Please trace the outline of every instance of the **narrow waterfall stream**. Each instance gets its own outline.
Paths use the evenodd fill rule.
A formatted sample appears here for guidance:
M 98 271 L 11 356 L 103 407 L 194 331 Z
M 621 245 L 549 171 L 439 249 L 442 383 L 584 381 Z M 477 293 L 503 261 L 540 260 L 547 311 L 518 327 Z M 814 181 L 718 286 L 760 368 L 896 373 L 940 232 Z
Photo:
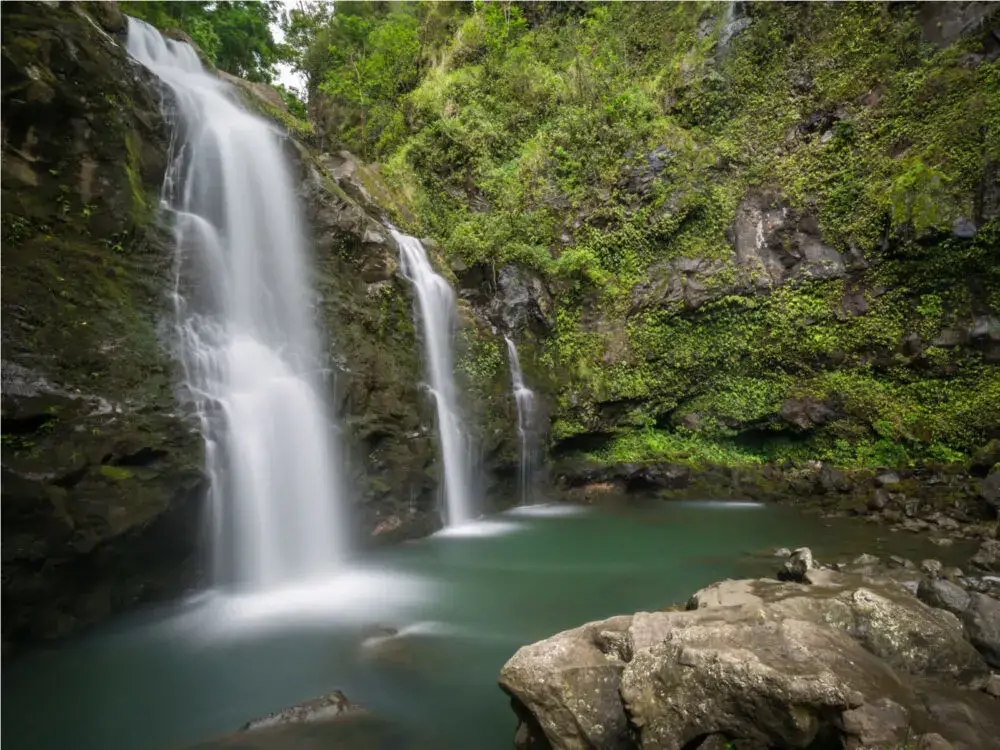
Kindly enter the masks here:
M 534 392 L 526 386 L 516 346 L 510 337 L 504 336 L 507 346 L 513 393 L 515 399 L 517 412 L 517 425 L 519 440 L 519 497 L 521 505 L 529 505 L 532 501 L 532 489 L 535 459 Z
M 338 517 L 343 495 L 338 474 L 342 465 L 323 399 L 319 339 L 310 308 L 307 247 L 292 179 L 282 151 L 281 135 L 267 122 L 241 109 L 228 85 L 204 70 L 192 46 L 163 38 L 151 25 L 129 18 L 127 50 L 164 82 L 174 94 L 175 141 L 163 197 L 174 219 L 177 253 L 177 327 L 188 388 L 202 422 L 211 487 L 215 584 L 252 590 L 274 589 L 332 573 L 346 546 Z
M 476 518 L 476 504 L 472 489 L 471 447 L 463 426 L 458 403 L 454 377 L 453 340 L 457 326 L 455 294 L 448 282 L 435 272 L 420 241 L 413 237 L 391 230 L 399 246 L 403 273 L 413 283 L 416 293 L 420 320 L 423 333 L 430 390 L 435 400 L 441 456 L 444 468 L 443 479 L 447 526 L 459 526 Z

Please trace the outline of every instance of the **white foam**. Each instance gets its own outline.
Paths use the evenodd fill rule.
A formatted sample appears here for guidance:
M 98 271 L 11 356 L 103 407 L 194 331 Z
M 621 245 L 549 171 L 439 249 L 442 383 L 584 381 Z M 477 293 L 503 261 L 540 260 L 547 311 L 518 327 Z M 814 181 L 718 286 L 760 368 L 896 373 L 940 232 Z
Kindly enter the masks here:
M 557 517 L 578 516 L 587 513 L 588 509 L 582 506 L 567 504 L 537 504 L 516 507 L 506 511 L 505 515 L 513 516 L 534 517 Z
M 708 508 L 715 508 L 719 509 L 726 508 L 740 509 L 757 508 L 761 508 L 766 507 L 764 503 L 753 501 L 712 500 L 686 500 L 684 501 L 675 501 L 670 503 L 689 507 Z
M 342 625 L 358 625 L 372 621 L 394 619 L 435 597 L 436 585 L 426 580 L 407 574 L 377 570 L 354 569 L 329 578 L 261 592 L 246 593 L 212 592 L 166 624 L 170 628 L 191 633 L 198 637 L 211 640 L 230 638 L 276 628 L 337 624 Z
M 449 526 L 435 533 L 433 538 L 475 538 L 501 536 L 523 529 L 523 525 L 515 522 L 495 520 L 481 520 L 455 526 Z

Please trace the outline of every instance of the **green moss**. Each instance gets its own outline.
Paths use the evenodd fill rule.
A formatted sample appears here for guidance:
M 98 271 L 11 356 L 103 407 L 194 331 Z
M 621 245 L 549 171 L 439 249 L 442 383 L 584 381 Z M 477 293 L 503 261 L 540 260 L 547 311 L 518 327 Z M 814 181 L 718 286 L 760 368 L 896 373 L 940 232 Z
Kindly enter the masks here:
M 615 438 L 602 451 L 586 456 L 592 460 L 610 463 L 631 463 L 653 461 L 666 461 L 699 464 L 706 463 L 740 465 L 757 464 L 763 461 L 764 457 L 723 441 L 710 440 L 694 434 L 650 429 L 645 429 L 625 433 Z
M 132 216 L 135 226 L 143 226 L 150 223 L 155 213 L 155 203 L 151 201 L 147 195 L 142 179 L 141 143 L 136 131 L 128 130 L 125 136 L 125 148 L 127 156 L 125 168 L 132 198 Z
M 996 365 L 986 360 L 982 346 L 949 346 L 937 339 L 945 330 L 1000 311 L 1000 221 L 983 219 L 973 240 L 950 236 L 955 220 L 975 218 L 1000 151 L 1000 62 L 983 58 L 983 35 L 975 31 L 942 49 L 925 41 L 915 6 L 853 3 L 751 4 L 749 28 L 719 49 L 726 5 L 704 3 L 620 4 L 533 15 L 526 26 L 496 42 L 486 12 L 475 11 L 400 105 L 408 124 L 380 141 L 387 178 L 415 210 L 411 231 L 439 239 L 444 252 L 467 263 L 531 265 L 553 290 L 555 325 L 539 346 L 539 362 L 557 381 L 551 438 L 557 442 L 588 432 L 619 433 L 624 455 L 670 455 L 673 441 L 694 440 L 704 456 L 714 444 L 731 460 L 827 460 L 846 466 L 961 460 L 983 443 L 999 420 Z M 794 215 L 815 218 L 822 242 L 857 260 L 842 279 L 803 281 L 760 292 L 741 284 L 728 231 L 749 191 L 774 197 Z M 635 290 L 680 258 L 713 260 L 709 301 L 690 311 L 681 302 L 644 307 L 634 301 Z M 834 416 L 807 430 L 780 417 L 785 399 L 820 399 Z
M 124 481 L 133 478 L 133 473 L 130 471 L 121 467 L 109 465 L 101 465 L 99 468 L 99 473 L 104 477 L 113 481 Z

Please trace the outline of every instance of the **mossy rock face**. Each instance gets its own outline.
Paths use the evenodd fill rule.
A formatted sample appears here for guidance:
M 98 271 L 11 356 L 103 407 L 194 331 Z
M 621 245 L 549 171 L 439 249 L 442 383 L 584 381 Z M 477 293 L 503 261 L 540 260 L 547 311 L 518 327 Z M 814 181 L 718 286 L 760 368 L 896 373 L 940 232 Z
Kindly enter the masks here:
M 621 3 L 536 16 L 524 5 L 510 10 L 524 22 L 500 44 L 488 40 L 489 12 L 470 14 L 434 68 L 401 101 L 409 127 L 380 144 L 387 179 L 410 196 L 416 217 L 410 230 L 435 237 L 478 313 L 504 300 L 503 275 L 534 274 L 552 303 L 546 326 L 522 314 L 487 317 L 521 344 L 551 418 L 549 448 L 554 454 L 582 453 L 599 462 L 675 460 L 737 464 L 821 460 L 843 468 L 965 462 L 995 436 L 1000 419 L 1000 149 L 998 8 L 987 4 L 872 5 L 835 3 L 657 4 Z
M 440 526 L 438 499 L 440 469 L 433 402 L 422 384 L 426 378 L 420 332 L 414 322 L 414 300 L 412 286 L 399 270 L 399 248 L 384 223 L 388 215 L 406 211 L 405 201 L 379 180 L 378 172 L 347 153 L 318 155 L 292 140 L 289 150 L 299 165 L 306 216 L 312 231 L 321 320 L 327 336 L 334 372 L 332 398 L 339 419 L 346 429 L 353 483 L 359 499 L 353 520 L 362 537 L 380 542 L 427 534 Z M 514 455 L 512 446 L 502 444 L 515 434 L 505 356 L 500 358 L 503 341 L 476 315 L 460 315 L 461 329 L 457 343 L 456 366 L 473 440 L 484 448 L 489 489 L 493 487 L 494 469 Z
M 2 9 L 4 151 L 2 198 L 4 252 L 2 256 L 4 559 L 4 643 L 63 635 L 138 602 L 175 594 L 192 581 L 203 479 L 201 439 L 177 407 L 173 391 L 178 372 L 167 351 L 163 325 L 168 321 L 173 255 L 169 233 L 157 225 L 156 208 L 167 157 L 168 130 L 160 114 L 160 92 L 150 75 L 126 56 L 122 40 L 106 32 L 122 30 L 113 13 L 90 18 L 80 4 L 4 3 Z

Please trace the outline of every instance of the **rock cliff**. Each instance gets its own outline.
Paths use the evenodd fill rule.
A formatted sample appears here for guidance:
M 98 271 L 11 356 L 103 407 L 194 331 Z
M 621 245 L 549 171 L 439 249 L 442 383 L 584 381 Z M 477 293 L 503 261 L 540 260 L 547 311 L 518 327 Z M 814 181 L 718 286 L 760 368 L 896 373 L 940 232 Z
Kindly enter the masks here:
M 173 256 L 169 233 L 157 225 L 156 214 L 169 134 L 160 113 L 159 94 L 149 75 L 130 61 L 117 37 L 125 24 L 112 5 L 85 10 L 81 4 L 3 3 L 3 271 L 2 275 L 3 345 L 3 641 L 58 636 L 140 601 L 178 592 L 195 572 L 202 482 L 202 442 L 174 397 L 177 370 L 167 348 Z
M 161 98 L 169 95 L 124 50 L 125 20 L 112 4 L 4 3 L 3 8 L 3 551 L 4 643 L 61 636 L 139 602 L 169 597 L 199 582 L 203 497 L 202 440 L 180 388 L 171 327 L 174 256 L 172 239 L 157 210 L 171 133 L 161 114 Z M 230 80 L 247 105 L 288 130 L 288 154 L 300 173 L 301 197 L 313 239 L 317 311 L 327 338 L 335 411 L 347 434 L 354 531 L 378 543 L 428 533 L 441 526 L 437 511 L 437 456 L 430 399 L 421 387 L 422 354 L 414 327 L 411 287 L 398 270 L 398 249 L 385 226 L 388 212 L 405 215 L 406 206 L 373 168 L 346 154 L 321 154 L 312 149 L 309 126 L 293 120 L 269 86 Z M 466 304 L 458 355 L 469 414 L 489 467 L 484 495 L 496 475 L 503 481 L 516 454 L 502 338 Z

